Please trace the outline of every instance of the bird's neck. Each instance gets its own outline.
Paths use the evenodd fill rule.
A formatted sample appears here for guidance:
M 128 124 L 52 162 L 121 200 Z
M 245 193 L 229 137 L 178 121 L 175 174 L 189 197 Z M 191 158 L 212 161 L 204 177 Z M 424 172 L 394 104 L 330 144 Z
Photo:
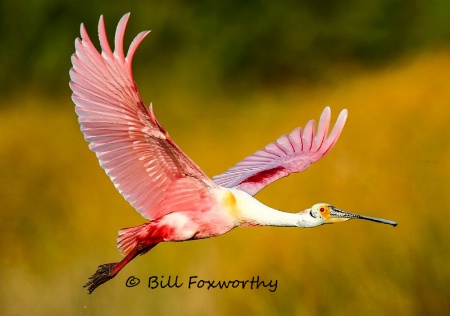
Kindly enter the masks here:
M 269 207 L 265 205 L 246 193 L 239 190 L 231 190 L 236 199 L 236 204 L 238 211 L 236 214 L 241 226 L 271 226 L 294 227 L 303 227 L 302 213 L 289 213 L 280 211 Z

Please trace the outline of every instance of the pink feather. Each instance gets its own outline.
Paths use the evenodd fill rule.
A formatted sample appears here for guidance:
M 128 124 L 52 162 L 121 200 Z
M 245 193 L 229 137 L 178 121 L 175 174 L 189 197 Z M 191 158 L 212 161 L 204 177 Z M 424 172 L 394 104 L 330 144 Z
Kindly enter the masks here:
M 327 138 L 327 134 L 330 124 L 331 112 L 329 107 L 326 107 L 322 113 L 316 135 L 315 132 L 315 122 L 310 120 L 303 131 L 300 127 L 296 128 L 288 135 L 283 135 L 275 142 L 268 144 L 264 149 L 257 151 L 243 160 L 227 171 L 217 176 L 213 177 L 213 181 L 218 185 L 229 188 L 236 188 L 253 195 L 271 183 L 292 173 L 304 171 L 312 164 L 320 160 L 334 145 L 342 132 L 347 116 L 347 110 L 342 110 L 332 131 Z
M 98 29 L 101 49 L 100 54 L 90 39 L 83 24 L 81 28 L 81 39 L 75 39 L 76 52 L 72 57 L 73 67 L 70 71 L 72 95 L 82 132 L 89 143 L 90 149 L 96 153 L 100 163 L 123 196 L 145 217 L 152 220 L 175 211 L 194 210 L 203 211 L 209 204 L 209 188 L 216 186 L 191 159 L 182 152 L 157 120 L 151 108 L 147 109 L 142 101 L 131 71 L 132 58 L 139 44 L 149 32 L 145 31 L 137 35 L 130 46 L 126 57 L 123 53 L 123 40 L 129 14 L 120 19 L 115 36 L 115 48 L 113 53 L 108 43 L 103 17 L 100 18 Z

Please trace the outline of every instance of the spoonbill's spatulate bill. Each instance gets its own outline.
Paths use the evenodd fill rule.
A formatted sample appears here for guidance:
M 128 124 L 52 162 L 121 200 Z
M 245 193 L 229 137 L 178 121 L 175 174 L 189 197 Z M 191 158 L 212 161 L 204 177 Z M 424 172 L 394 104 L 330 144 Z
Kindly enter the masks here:
M 73 66 L 70 72 L 72 95 L 81 128 L 91 150 L 95 152 L 100 163 L 119 191 L 140 214 L 150 221 L 137 227 L 125 228 L 119 231 L 118 248 L 125 257 L 120 262 L 101 265 L 85 286 L 90 294 L 100 285 L 111 279 L 128 263 L 138 255 L 146 253 L 160 242 L 193 240 L 221 235 L 239 226 L 256 226 L 260 225 L 300 227 L 315 227 L 323 224 L 341 222 L 354 218 L 363 219 L 396 226 L 396 222 L 345 212 L 325 203 L 319 203 L 299 213 L 285 213 L 266 206 L 252 196 L 272 182 L 293 173 L 303 171 L 330 151 L 342 132 L 347 116 L 347 110 L 341 111 L 333 128 L 329 134 L 331 111 L 327 106 L 322 113 L 317 128 L 313 120 L 309 121 L 303 129 L 299 127 L 246 158 L 224 173 L 210 179 L 174 142 L 155 116 L 151 104 L 148 109 L 142 100 L 133 77 L 131 64 L 134 53 L 148 31 L 138 34 L 125 54 L 123 48 L 124 33 L 129 17 L 126 13 L 117 26 L 113 52 L 108 42 L 103 17 L 100 17 L 98 29 L 101 51 L 97 50 L 91 41 L 82 23 L 81 36 L 74 41 L 76 50 L 71 59 Z

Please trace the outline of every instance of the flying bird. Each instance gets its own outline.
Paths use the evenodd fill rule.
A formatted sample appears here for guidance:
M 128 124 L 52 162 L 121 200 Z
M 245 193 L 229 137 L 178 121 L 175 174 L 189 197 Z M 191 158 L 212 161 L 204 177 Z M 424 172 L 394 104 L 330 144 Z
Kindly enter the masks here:
M 286 213 L 264 205 L 252 196 L 271 183 L 290 174 L 303 171 L 326 155 L 335 144 L 343 129 L 347 116 L 347 110 L 342 110 L 333 128 L 329 134 L 331 112 L 329 106 L 323 110 L 316 130 L 315 121 L 311 119 L 303 129 L 299 127 L 246 158 L 227 171 L 211 179 L 175 143 L 155 116 L 152 105 L 146 108 L 132 75 L 132 59 L 138 47 L 149 31 L 140 32 L 131 43 L 126 56 L 123 49 L 124 34 L 129 17 L 129 13 L 122 17 L 117 26 L 113 51 L 108 43 L 103 16 L 100 17 L 98 28 L 101 51 L 97 50 L 90 39 L 84 25 L 81 23 L 81 37 L 75 40 L 75 51 L 71 59 L 73 66 L 70 71 L 70 87 L 73 91 L 72 98 L 82 131 L 90 149 L 96 154 L 100 164 L 124 198 L 145 218 L 150 221 L 138 226 L 119 230 L 117 241 L 119 250 L 125 257 L 119 262 L 100 265 L 85 286 L 90 294 L 100 285 L 115 277 L 123 267 L 138 255 L 144 254 L 161 242 L 194 240 L 222 235 L 237 227 L 255 226 L 313 227 L 355 219 L 362 219 L 397 226 L 396 222 L 346 212 L 326 203 L 319 203 L 299 213 Z

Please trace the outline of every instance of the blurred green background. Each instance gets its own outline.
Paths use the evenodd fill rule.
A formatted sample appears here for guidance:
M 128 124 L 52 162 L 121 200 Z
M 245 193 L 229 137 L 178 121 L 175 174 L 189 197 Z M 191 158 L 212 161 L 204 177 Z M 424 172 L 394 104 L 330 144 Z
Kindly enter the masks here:
M 0 1 L 0 278 L 0 308 L 2 315 L 147 315 L 152 314 L 223 315 L 236 314 L 259 315 L 293 314 L 302 315 L 394 314 L 401 315 L 442 315 L 450 313 L 450 234 L 447 227 L 450 219 L 450 149 L 448 143 L 450 135 L 450 5 L 447 0 L 313 1 L 104 1 Z M 85 22 L 91 38 L 95 38 L 98 16 L 104 13 L 110 37 L 121 15 L 132 12 L 126 38 L 129 42 L 140 30 L 151 29 L 152 33 L 141 45 L 134 62 L 135 77 L 147 104 L 152 100 L 159 118 L 176 142 L 211 176 L 223 172 L 238 161 L 313 117 L 317 120 L 324 106 L 331 106 L 334 118 L 343 107 L 349 110 L 349 119 L 339 142 L 328 156 L 305 172 L 279 181 L 257 195 L 262 202 L 279 209 L 297 213 L 317 202 L 328 202 L 345 210 L 399 221 L 398 228 L 358 221 L 310 229 L 280 228 L 240 228 L 217 238 L 193 242 L 163 244 L 131 263 L 114 279 L 89 296 L 82 286 L 99 264 L 120 260 L 115 244 L 117 230 L 145 222 L 117 192 L 82 138 L 68 88 L 70 59 L 81 22 Z M 195 275 L 204 280 L 246 280 L 258 275 L 263 281 L 278 280 L 276 293 L 263 289 L 148 289 L 146 279 L 151 276 L 177 276 L 184 281 Z M 131 274 L 141 279 L 140 285 L 129 289 L 124 284 Z

